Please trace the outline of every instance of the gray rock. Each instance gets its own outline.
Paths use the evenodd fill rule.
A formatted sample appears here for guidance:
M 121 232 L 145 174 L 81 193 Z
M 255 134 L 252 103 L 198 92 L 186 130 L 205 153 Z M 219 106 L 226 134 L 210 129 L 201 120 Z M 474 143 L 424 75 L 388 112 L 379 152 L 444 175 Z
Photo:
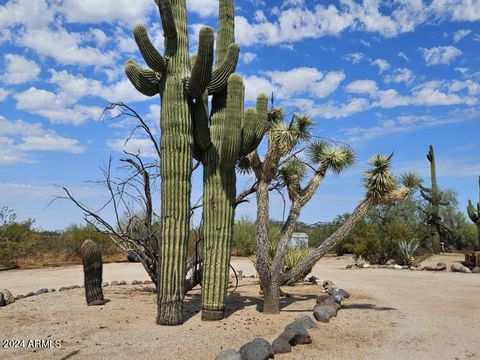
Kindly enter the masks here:
M 105 287 L 109 286 L 109 283 L 105 281 L 101 283 L 103 284 L 100 286 Z
M 334 296 L 333 296 L 326 294 L 321 294 L 321 295 L 317 297 L 316 304 L 319 305 L 329 305 L 335 307 L 337 310 L 341 308 L 341 302 L 344 298 L 342 296 L 338 294 Z M 340 301 L 340 303 L 335 300 L 335 296 L 337 296 Z
M 293 321 L 293 322 L 289 324 L 285 327 L 284 332 L 286 333 L 285 338 L 288 334 L 289 337 L 292 333 L 294 335 L 292 336 L 290 342 L 289 340 L 290 345 L 295 346 L 299 344 L 307 344 L 311 343 L 311 341 L 310 336 L 303 323 L 298 321 Z
M 35 295 L 39 295 L 41 294 L 48 293 L 48 289 L 46 288 L 40 288 L 42 289 L 38 289 L 35 293 Z
M 137 285 L 142 284 L 142 281 L 134 280 L 132 281 L 132 285 Z
M 472 271 L 462 264 L 458 262 L 456 262 L 451 265 L 451 271 L 454 272 L 458 272 L 469 273 Z
M 344 299 L 344 297 L 339 294 L 335 294 L 333 297 L 333 298 L 337 304 L 341 306 L 341 303 Z
M 24 298 L 25 296 L 22 294 L 18 294 L 20 295 L 15 296 L 15 300 L 19 300 Z
M 272 347 L 273 349 L 275 354 L 282 353 L 288 353 L 292 351 L 292 347 L 290 343 L 290 342 L 293 338 L 295 335 L 295 333 L 291 331 L 285 331 L 277 337 L 272 343 Z
M 472 269 L 472 273 L 480 273 L 480 267 L 475 267 Z
M 325 280 L 323 283 L 324 290 L 325 289 L 327 289 L 331 287 L 335 287 L 335 283 L 334 285 L 333 281 L 329 280 Z
M 12 294 L 8 289 L 4 289 L 0 292 L 2 292 L 4 297 L 5 305 L 7 305 L 11 304 L 15 302 L 15 299 Z
M 272 345 L 266 340 L 262 338 L 255 338 L 255 339 L 243 345 L 239 350 L 242 360 L 266 360 L 270 358 L 274 358 L 274 351 Z
M 29 292 L 24 295 L 25 298 L 30 297 L 35 295 L 35 293 L 33 292 Z
M 114 286 L 119 285 L 119 282 L 115 280 L 114 280 L 110 282 L 110 286 Z
M 216 360 L 242 360 L 242 358 L 239 352 L 233 349 L 229 349 L 224 351 L 223 351 L 216 356 L 215 359 Z
M 410 270 L 417 270 L 419 269 L 415 266 L 410 266 L 410 268 L 409 266 Z
M 396 265 L 396 264 L 395 260 L 391 259 L 387 261 L 386 264 L 387 265 Z
M 146 280 L 142 283 L 145 284 L 151 284 L 154 282 L 150 280 Z
M 435 265 L 436 272 L 437 271 L 443 271 L 447 269 L 447 264 L 443 262 L 440 262 Z
M 82 288 L 78 285 L 72 285 L 67 287 L 69 288 L 67 289 L 73 289 Z
M 317 305 L 314 307 L 320 311 L 324 311 L 328 313 L 329 313 L 330 317 L 336 317 L 338 310 L 335 306 L 331 305 Z
M 416 269 L 417 271 L 421 271 L 425 270 L 425 267 L 423 265 L 419 265 L 419 267 L 418 265 Z
M 60 292 L 70 289 L 67 287 L 60 287 L 59 289 L 59 293 Z
M 0 292 L 0 307 L 2 307 L 6 306 L 6 303 L 4 298 L 4 294 Z
M 395 264 L 390 264 L 392 265 L 387 265 L 386 268 L 391 269 L 395 269 Z
M 346 290 L 339 288 L 333 287 L 329 287 L 327 291 L 329 295 L 333 295 L 331 296 L 337 295 L 337 294 L 342 296 L 343 298 L 347 298 L 347 300 L 350 296 L 350 295 Z
M 315 306 L 313 312 L 313 314 L 316 320 L 321 322 L 328 323 L 331 317 L 331 315 L 327 312 L 323 310 L 320 309 L 320 307 Z
M 309 329 L 316 328 L 318 327 L 314 320 L 313 320 L 311 316 L 307 315 L 299 315 L 295 320 L 295 322 L 299 322 L 302 323 L 305 328 L 305 329 Z
M 399 270 L 403 268 L 401 265 L 399 265 L 395 264 L 394 266 L 393 264 L 393 269 Z
M 365 263 L 363 265 L 362 263 L 362 268 L 370 268 L 373 266 L 369 265 L 371 264 Z
M 122 280 L 118 282 L 118 285 L 126 285 L 126 281 L 124 280 Z
M 403 267 L 402 265 L 402 269 L 409 269 L 409 266 L 408 265 L 404 265 Z
M 49 288 L 48 291 L 49 292 L 55 292 L 57 291 L 53 288 Z

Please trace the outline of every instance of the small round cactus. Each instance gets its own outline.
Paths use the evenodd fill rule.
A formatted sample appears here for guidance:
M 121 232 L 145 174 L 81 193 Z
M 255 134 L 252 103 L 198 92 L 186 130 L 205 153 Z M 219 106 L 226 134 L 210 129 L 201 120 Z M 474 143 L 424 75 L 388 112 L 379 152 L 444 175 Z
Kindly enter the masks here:
M 100 250 L 97 244 L 91 240 L 85 240 L 81 247 L 81 253 L 84 270 L 84 278 L 85 292 L 87 305 L 102 305 L 105 303 L 102 289 L 102 259 Z

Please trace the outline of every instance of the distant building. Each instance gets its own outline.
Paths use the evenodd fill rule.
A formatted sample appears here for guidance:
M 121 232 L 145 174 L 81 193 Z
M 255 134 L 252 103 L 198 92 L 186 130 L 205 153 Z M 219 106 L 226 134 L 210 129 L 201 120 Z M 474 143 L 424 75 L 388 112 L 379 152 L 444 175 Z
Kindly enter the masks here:
M 294 232 L 287 245 L 289 247 L 309 248 L 308 247 L 308 236 L 306 233 L 300 232 Z

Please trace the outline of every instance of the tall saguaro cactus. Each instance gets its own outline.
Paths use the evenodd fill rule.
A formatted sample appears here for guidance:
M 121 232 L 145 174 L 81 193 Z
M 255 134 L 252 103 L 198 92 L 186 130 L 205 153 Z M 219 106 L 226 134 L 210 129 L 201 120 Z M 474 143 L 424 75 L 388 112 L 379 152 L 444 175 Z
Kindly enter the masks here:
M 472 222 L 476 224 L 477 228 L 478 238 L 476 248 L 475 250 L 480 250 L 480 200 L 478 203 L 477 201 L 476 211 L 471 200 L 469 198 L 468 202 L 467 211 L 468 215 Z M 479 197 L 480 195 L 480 175 L 479 177 Z
M 440 214 L 440 206 L 447 206 L 448 202 L 444 200 L 444 193 L 439 188 L 437 183 L 435 158 L 433 146 L 429 145 L 429 151 L 427 154 L 427 158 L 430 163 L 431 177 L 431 187 L 429 188 L 420 185 L 420 194 L 431 206 L 429 210 L 423 212 L 429 217 L 427 221 L 429 225 L 431 225 L 434 231 L 434 237 L 440 241 L 441 241 L 444 234 L 448 234 L 450 230 L 442 221 Z
M 102 259 L 100 250 L 96 243 L 91 240 L 85 240 L 81 247 L 81 253 L 84 271 L 84 282 L 87 305 L 104 305 L 104 298 L 102 290 Z
M 208 114 L 204 102 L 208 95 L 223 93 L 226 89 L 228 76 L 234 71 L 238 60 L 239 47 L 233 43 L 233 0 L 219 0 L 220 8 L 220 25 L 217 52 L 217 68 L 212 72 L 213 58 L 213 30 L 208 27 L 201 28 L 197 56 L 191 62 L 189 54 L 185 0 L 155 0 L 159 10 L 165 39 L 165 56 L 161 55 L 153 46 L 144 27 L 139 25 L 134 28 L 134 37 L 145 61 L 150 69 L 141 68 L 135 61 L 129 60 L 124 67 L 128 77 L 137 90 L 148 96 L 160 95 L 161 99 L 160 127 L 161 131 L 161 212 L 160 221 L 162 229 L 159 244 L 158 289 L 158 306 L 157 323 L 164 325 L 177 325 L 182 323 L 182 305 L 184 297 L 185 264 L 189 225 L 192 162 L 193 149 L 197 153 L 205 144 L 193 141 L 193 131 L 208 133 Z

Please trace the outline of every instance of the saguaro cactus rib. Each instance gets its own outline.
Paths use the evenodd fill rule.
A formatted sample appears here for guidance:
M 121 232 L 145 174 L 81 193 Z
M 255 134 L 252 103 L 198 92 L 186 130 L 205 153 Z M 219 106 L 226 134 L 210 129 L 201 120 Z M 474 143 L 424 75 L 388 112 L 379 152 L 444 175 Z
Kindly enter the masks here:
M 201 97 L 205 91 L 211 79 L 212 73 L 213 57 L 214 37 L 213 28 L 205 27 L 200 30 L 198 52 L 193 65 L 191 73 L 191 76 L 186 84 L 186 89 L 189 95 L 194 98 Z
M 137 25 L 133 31 L 134 37 L 138 47 L 145 61 L 150 68 L 155 71 L 159 73 L 163 73 L 166 69 L 167 65 L 165 60 L 155 48 L 151 42 L 148 35 L 147 31 L 143 25 Z
M 85 240 L 81 247 L 81 253 L 84 271 L 84 282 L 86 299 L 87 305 L 104 305 L 104 298 L 102 290 L 102 259 L 100 250 L 95 242 L 91 240 Z
M 237 65 L 240 49 L 238 45 L 232 42 L 229 47 L 224 60 L 220 64 L 213 72 L 212 75 L 211 80 L 208 86 L 208 94 L 211 95 L 217 94 L 223 90 L 224 90 L 227 85 L 228 77 L 234 72 Z
M 169 0 L 154 0 L 158 6 L 165 38 L 175 38 L 177 35 L 177 30 L 172 7 L 172 2 Z
M 246 156 L 258 147 L 267 129 L 268 124 L 267 121 L 268 97 L 264 94 L 260 94 L 257 98 L 256 109 L 252 109 L 250 108 L 246 110 L 242 130 L 242 156 Z
M 138 91 L 147 96 L 153 96 L 159 93 L 159 88 L 160 76 L 154 71 L 148 69 L 144 69 L 138 65 L 135 61 L 130 59 L 126 62 L 125 67 L 125 72 L 130 81 Z

